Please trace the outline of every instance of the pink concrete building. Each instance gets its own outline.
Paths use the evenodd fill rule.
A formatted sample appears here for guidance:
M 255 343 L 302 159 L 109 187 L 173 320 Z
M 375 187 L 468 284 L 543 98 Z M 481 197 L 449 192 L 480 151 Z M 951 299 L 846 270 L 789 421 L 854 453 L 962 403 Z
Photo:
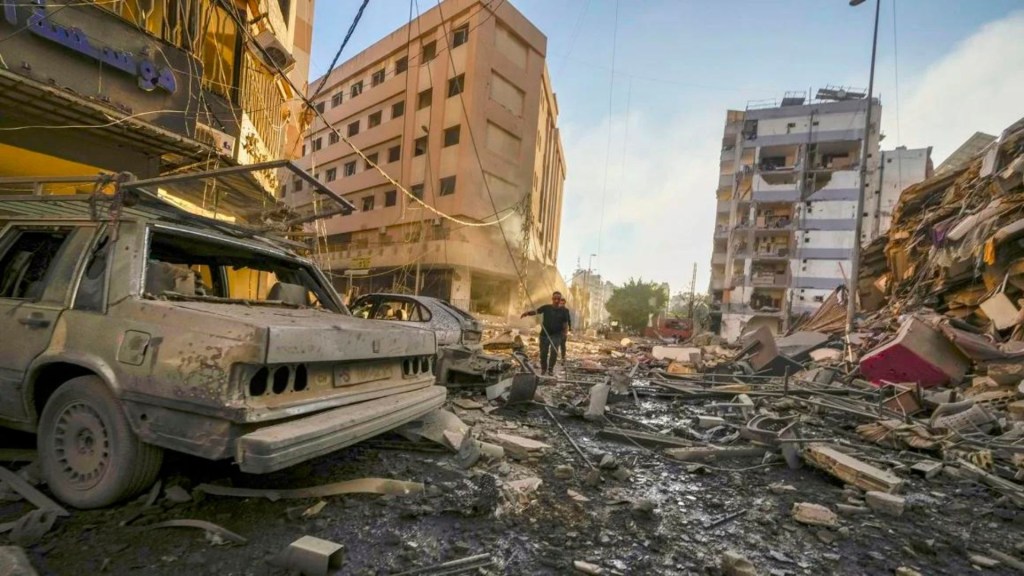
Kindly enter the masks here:
M 318 257 L 342 290 L 408 292 L 437 296 L 479 313 L 503 316 L 521 307 L 527 299 L 544 301 L 551 290 L 566 286 L 555 268 L 558 250 L 565 165 L 557 123 L 558 106 L 545 65 L 546 37 L 508 2 L 486 4 L 478 0 L 447 0 L 335 68 L 314 101 L 325 117 L 406 191 L 395 186 L 350 148 L 319 119 L 314 119 L 305 142 L 301 166 L 357 206 L 357 213 L 324 219 L 314 229 L 320 240 Z M 307 186 L 286 182 L 279 193 L 293 206 L 307 211 L 332 208 L 314 205 Z M 311 97 L 322 79 L 310 81 Z

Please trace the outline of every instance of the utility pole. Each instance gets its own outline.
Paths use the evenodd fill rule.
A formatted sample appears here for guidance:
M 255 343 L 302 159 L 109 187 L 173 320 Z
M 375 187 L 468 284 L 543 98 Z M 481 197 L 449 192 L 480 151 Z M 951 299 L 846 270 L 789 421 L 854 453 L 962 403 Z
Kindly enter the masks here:
M 693 265 L 693 269 L 690 290 L 690 295 L 689 299 L 688 312 L 691 323 L 691 325 L 695 324 L 694 312 L 695 300 L 695 292 L 697 269 L 697 264 L 696 261 Z
M 861 249 L 861 236 L 863 224 L 863 212 L 864 208 L 870 136 L 872 103 L 880 8 L 880 0 L 876 0 L 870 71 L 864 130 L 862 144 L 857 204 L 857 210 L 855 220 L 854 241 L 851 256 L 851 264 L 850 283 L 848 289 L 848 296 L 846 326 L 847 340 L 854 329 L 854 319 L 857 308 L 857 298 Z M 850 6 L 857 6 L 866 0 L 849 0 Z

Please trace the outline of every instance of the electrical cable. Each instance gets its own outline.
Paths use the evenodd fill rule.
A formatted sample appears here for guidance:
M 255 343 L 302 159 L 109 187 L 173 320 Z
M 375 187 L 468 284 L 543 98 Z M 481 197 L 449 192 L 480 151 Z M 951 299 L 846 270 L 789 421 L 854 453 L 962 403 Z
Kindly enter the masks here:
M 344 49 L 355 30 L 362 16 L 365 9 L 370 0 L 363 0 L 349 28 L 333 58 L 327 72 L 323 77 L 317 89 L 308 99 L 314 100 L 319 96 L 325 85 L 329 76 L 335 67 Z
M 619 18 L 619 0 L 615 0 L 615 12 L 611 54 L 611 68 L 609 76 L 608 115 L 608 134 L 606 147 L 604 180 L 602 188 L 601 207 L 597 243 L 597 250 L 599 267 L 603 253 L 602 247 L 606 206 L 612 139 L 613 102 L 615 73 L 615 65 L 617 46 L 617 37 Z M 599 299 L 604 295 L 600 294 Z
M 359 156 L 367 165 L 371 166 L 391 184 L 405 195 L 440 217 L 468 227 L 484 227 L 496 225 L 514 214 L 512 206 L 496 212 L 495 216 L 502 211 L 510 211 L 506 215 L 489 222 L 468 222 L 454 217 L 440 211 L 419 199 L 399 183 L 376 163 L 371 161 L 363 151 L 357 147 L 333 124 L 327 120 L 323 113 L 316 109 L 311 100 L 304 96 L 302 98 L 310 110 L 335 134 Z M 255 40 L 252 34 L 235 14 L 236 23 L 246 36 L 252 41 L 254 46 L 262 53 L 265 59 L 289 85 L 296 94 L 303 94 L 287 75 Z

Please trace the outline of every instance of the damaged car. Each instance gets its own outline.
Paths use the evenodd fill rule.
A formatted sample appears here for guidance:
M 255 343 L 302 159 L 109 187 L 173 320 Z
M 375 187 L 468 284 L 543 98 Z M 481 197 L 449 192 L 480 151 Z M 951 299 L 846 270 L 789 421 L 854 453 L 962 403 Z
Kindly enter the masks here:
M 429 330 L 436 335 L 438 348 L 437 365 L 437 381 L 442 384 L 487 381 L 494 380 L 514 366 L 506 357 L 485 354 L 481 343 L 483 330 L 481 322 L 469 313 L 441 299 L 425 296 L 383 293 L 372 293 L 357 298 L 351 305 L 353 315 L 364 318 L 389 321 Z
M 37 434 L 38 459 L 49 488 L 61 501 L 79 508 L 102 507 L 139 493 L 155 481 L 166 449 L 214 460 L 232 459 L 244 473 L 268 473 L 335 451 L 423 416 L 444 404 L 446 390 L 435 384 L 435 333 L 353 317 L 321 271 L 282 242 L 221 221 L 193 216 L 151 194 L 115 204 L 106 199 L 98 217 L 95 197 L 0 197 L 0 425 Z

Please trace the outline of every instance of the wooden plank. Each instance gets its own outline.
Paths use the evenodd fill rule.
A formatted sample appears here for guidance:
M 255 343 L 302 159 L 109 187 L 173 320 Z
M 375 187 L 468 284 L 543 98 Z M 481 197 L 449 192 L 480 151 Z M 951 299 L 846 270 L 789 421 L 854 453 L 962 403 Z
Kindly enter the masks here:
M 0 480 L 8 484 L 23 497 L 39 509 L 53 510 L 60 516 L 66 517 L 70 515 L 68 511 L 29 484 L 22 478 L 13 472 L 3 467 L 0 467 Z
M 649 446 L 692 447 L 694 442 L 684 439 L 661 434 L 654 434 L 618 428 L 605 428 L 598 432 L 598 437 L 620 440 L 632 440 L 639 444 Z
M 903 486 L 903 480 L 891 473 L 861 461 L 824 444 L 811 444 L 805 452 L 805 459 L 811 464 L 845 482 L 867 491 L 879 491 L 889 493 L 895 493 Z

